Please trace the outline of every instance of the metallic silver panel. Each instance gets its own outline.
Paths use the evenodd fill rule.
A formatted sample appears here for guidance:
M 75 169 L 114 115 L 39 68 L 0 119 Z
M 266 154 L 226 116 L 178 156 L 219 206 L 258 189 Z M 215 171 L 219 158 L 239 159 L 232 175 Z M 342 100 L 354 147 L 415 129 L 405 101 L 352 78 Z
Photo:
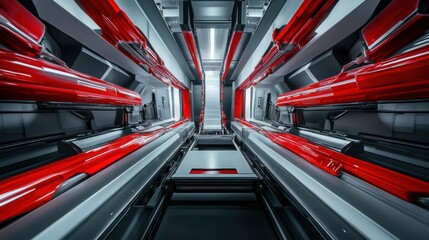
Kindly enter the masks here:
M 240 151 L 189 151 L 182 161 L 182 162 L 176 172 L 172 177 L 172 179 L 197 178 L 206 178 L 245 178 L 247 179 L 252 178 L 256 179 L 257 178 L 251 169 L 249 165 Z M 211 169 L 215 170 L 224 169 L 236 169 L 239 174 L 190 174 L 191 169 L 205 169 L 209 170 Z
M 231 128 L 236 134 L 237 137 L 241 142 L 242 138 L 242 130 L 244 126 L 241 123 L 237 122 L 232 122 L 231 124 Z
M 412 214 L 419 207 L 396 198 L 395 203 L 369 193 L 368 190 L 328 174 L 291 152 L 273 143 L 267 138 L 251 130 L 245 129 L 248 136 L 245 140 L 246 145 L 252 150 L 270 171 L 282 187 L 292 195 L 301 206 L 333 239 L 354 239 L 360 236 L 371 239 L 424 239 L 429 233 L 429 212 L 422 208 L 418 216 Z M 377 189 L 367 184 L 367 188 Z
M 180 147 L 182 142 L 178 133 L 174 130 L 164 135 L 93 176 L 39 208 L 31 212 L 4 228 L 0 232 L 0 239 L 57 239 L 70 238 L 93 239 L 99 238 L 105 230 L 120 214 L 157 173 L 166 162 Z

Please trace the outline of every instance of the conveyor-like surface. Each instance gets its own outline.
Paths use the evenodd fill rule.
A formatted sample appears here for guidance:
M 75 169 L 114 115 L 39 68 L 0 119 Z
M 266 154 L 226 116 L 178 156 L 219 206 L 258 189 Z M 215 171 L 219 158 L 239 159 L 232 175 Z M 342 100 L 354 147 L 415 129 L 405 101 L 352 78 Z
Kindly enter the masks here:
M 220 94 L 220 81 L 219 77 L 210 75 L 206 78 L 205 83 L 205 99 L 203 127 L 204 130 L 213 131 L 222 131 L 221 120 Z

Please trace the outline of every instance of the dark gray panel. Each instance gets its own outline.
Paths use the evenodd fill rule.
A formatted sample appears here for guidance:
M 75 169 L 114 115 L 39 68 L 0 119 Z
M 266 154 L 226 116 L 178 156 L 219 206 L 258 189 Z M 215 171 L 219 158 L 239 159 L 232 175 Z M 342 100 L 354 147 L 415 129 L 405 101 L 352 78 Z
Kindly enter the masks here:
M 94 119 L 94 128 L 99 129 L 110 127 L 111 127 L 115 125 L 116 116 L 116 112 L 104 111 L 93 111 Z
M 291 76 L 292 77 L 286 78 L 285 76 L 285 82 L 287 85 L 291 90 L 295 90 L 300 88 L 311 84 L 314 83 L 310 76 L 309 75 L 306 71 L 302 71 L 300 72 Z
M 57 134 L 62 132 L 59 122 L 59 118 L 57 113 L 48 113 L 42 114 L 32 113 L 23 114 L 24 121 L 26 137 L 29 138 L 41 136 L 46 135 Z
M 128 87 L 130 86 L 133 79 L 126 73 L 118 68 L 114 66 L 112 68 L 104 79 L 104 80 L 117 85 L 124 87 Z
M 200 115 L 202 107 L 201 96 L 201 85 L 197 85 L 193 84 L 193 90 L 192 94 L 193 100 L 194 105 L 193 106 L 194 119 L 195 125 L 198 129 L 199 123 Z
M 233 120 L 233 117 L 231 113 L 232 99 L 232 86 L 224 86 L 224 99 L 223 106 L 224 112 L 226 116 L 227 120 L 226 125 L 227 123 L 227 129 L 230 129 L 230 125 L 232 120 Z
M 310 64 L 309 69 L 315 78 L 319 81 L 335 75 L 336 75 L 341 72 L 342 68 L 342 65 L 348 62 L 343 56 L 342 58 L 342 53 L 338 51 L 330 50 L 314 61 Z
M 71 66 L 71 68 L 80 72 L 93 76 L 100 79 L 109 67 L 107 64 L 107 62 L 103 59 L 88 51 L 83 48 L 81 48 L 81 50 L 79 54 L 76 58 Z
M 86 130 L 87 128 L 86 122 L 84 120 L 73 114 L 69 111 L 58 111 L 60 122 L 62 128 L 69 131 L 73 131 Z

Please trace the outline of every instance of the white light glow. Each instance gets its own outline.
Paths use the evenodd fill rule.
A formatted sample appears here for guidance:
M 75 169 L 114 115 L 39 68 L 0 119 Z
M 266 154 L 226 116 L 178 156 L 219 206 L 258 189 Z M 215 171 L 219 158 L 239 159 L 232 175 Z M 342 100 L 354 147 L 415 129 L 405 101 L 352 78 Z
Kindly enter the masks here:
M 210 28 L 210 59 L 214 59 L 215 58 L 214 54 L 215 50 L 215 30 L 214 28 Z

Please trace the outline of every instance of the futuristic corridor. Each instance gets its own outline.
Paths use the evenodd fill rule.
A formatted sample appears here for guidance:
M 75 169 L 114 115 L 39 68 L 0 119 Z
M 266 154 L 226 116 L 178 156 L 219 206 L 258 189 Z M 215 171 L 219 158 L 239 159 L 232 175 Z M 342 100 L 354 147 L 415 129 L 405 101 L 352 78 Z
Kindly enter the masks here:
M 116 239 L 196 240 L 345 239 L 429 239 L 429 0 L 0 0 L 0 239 Z

